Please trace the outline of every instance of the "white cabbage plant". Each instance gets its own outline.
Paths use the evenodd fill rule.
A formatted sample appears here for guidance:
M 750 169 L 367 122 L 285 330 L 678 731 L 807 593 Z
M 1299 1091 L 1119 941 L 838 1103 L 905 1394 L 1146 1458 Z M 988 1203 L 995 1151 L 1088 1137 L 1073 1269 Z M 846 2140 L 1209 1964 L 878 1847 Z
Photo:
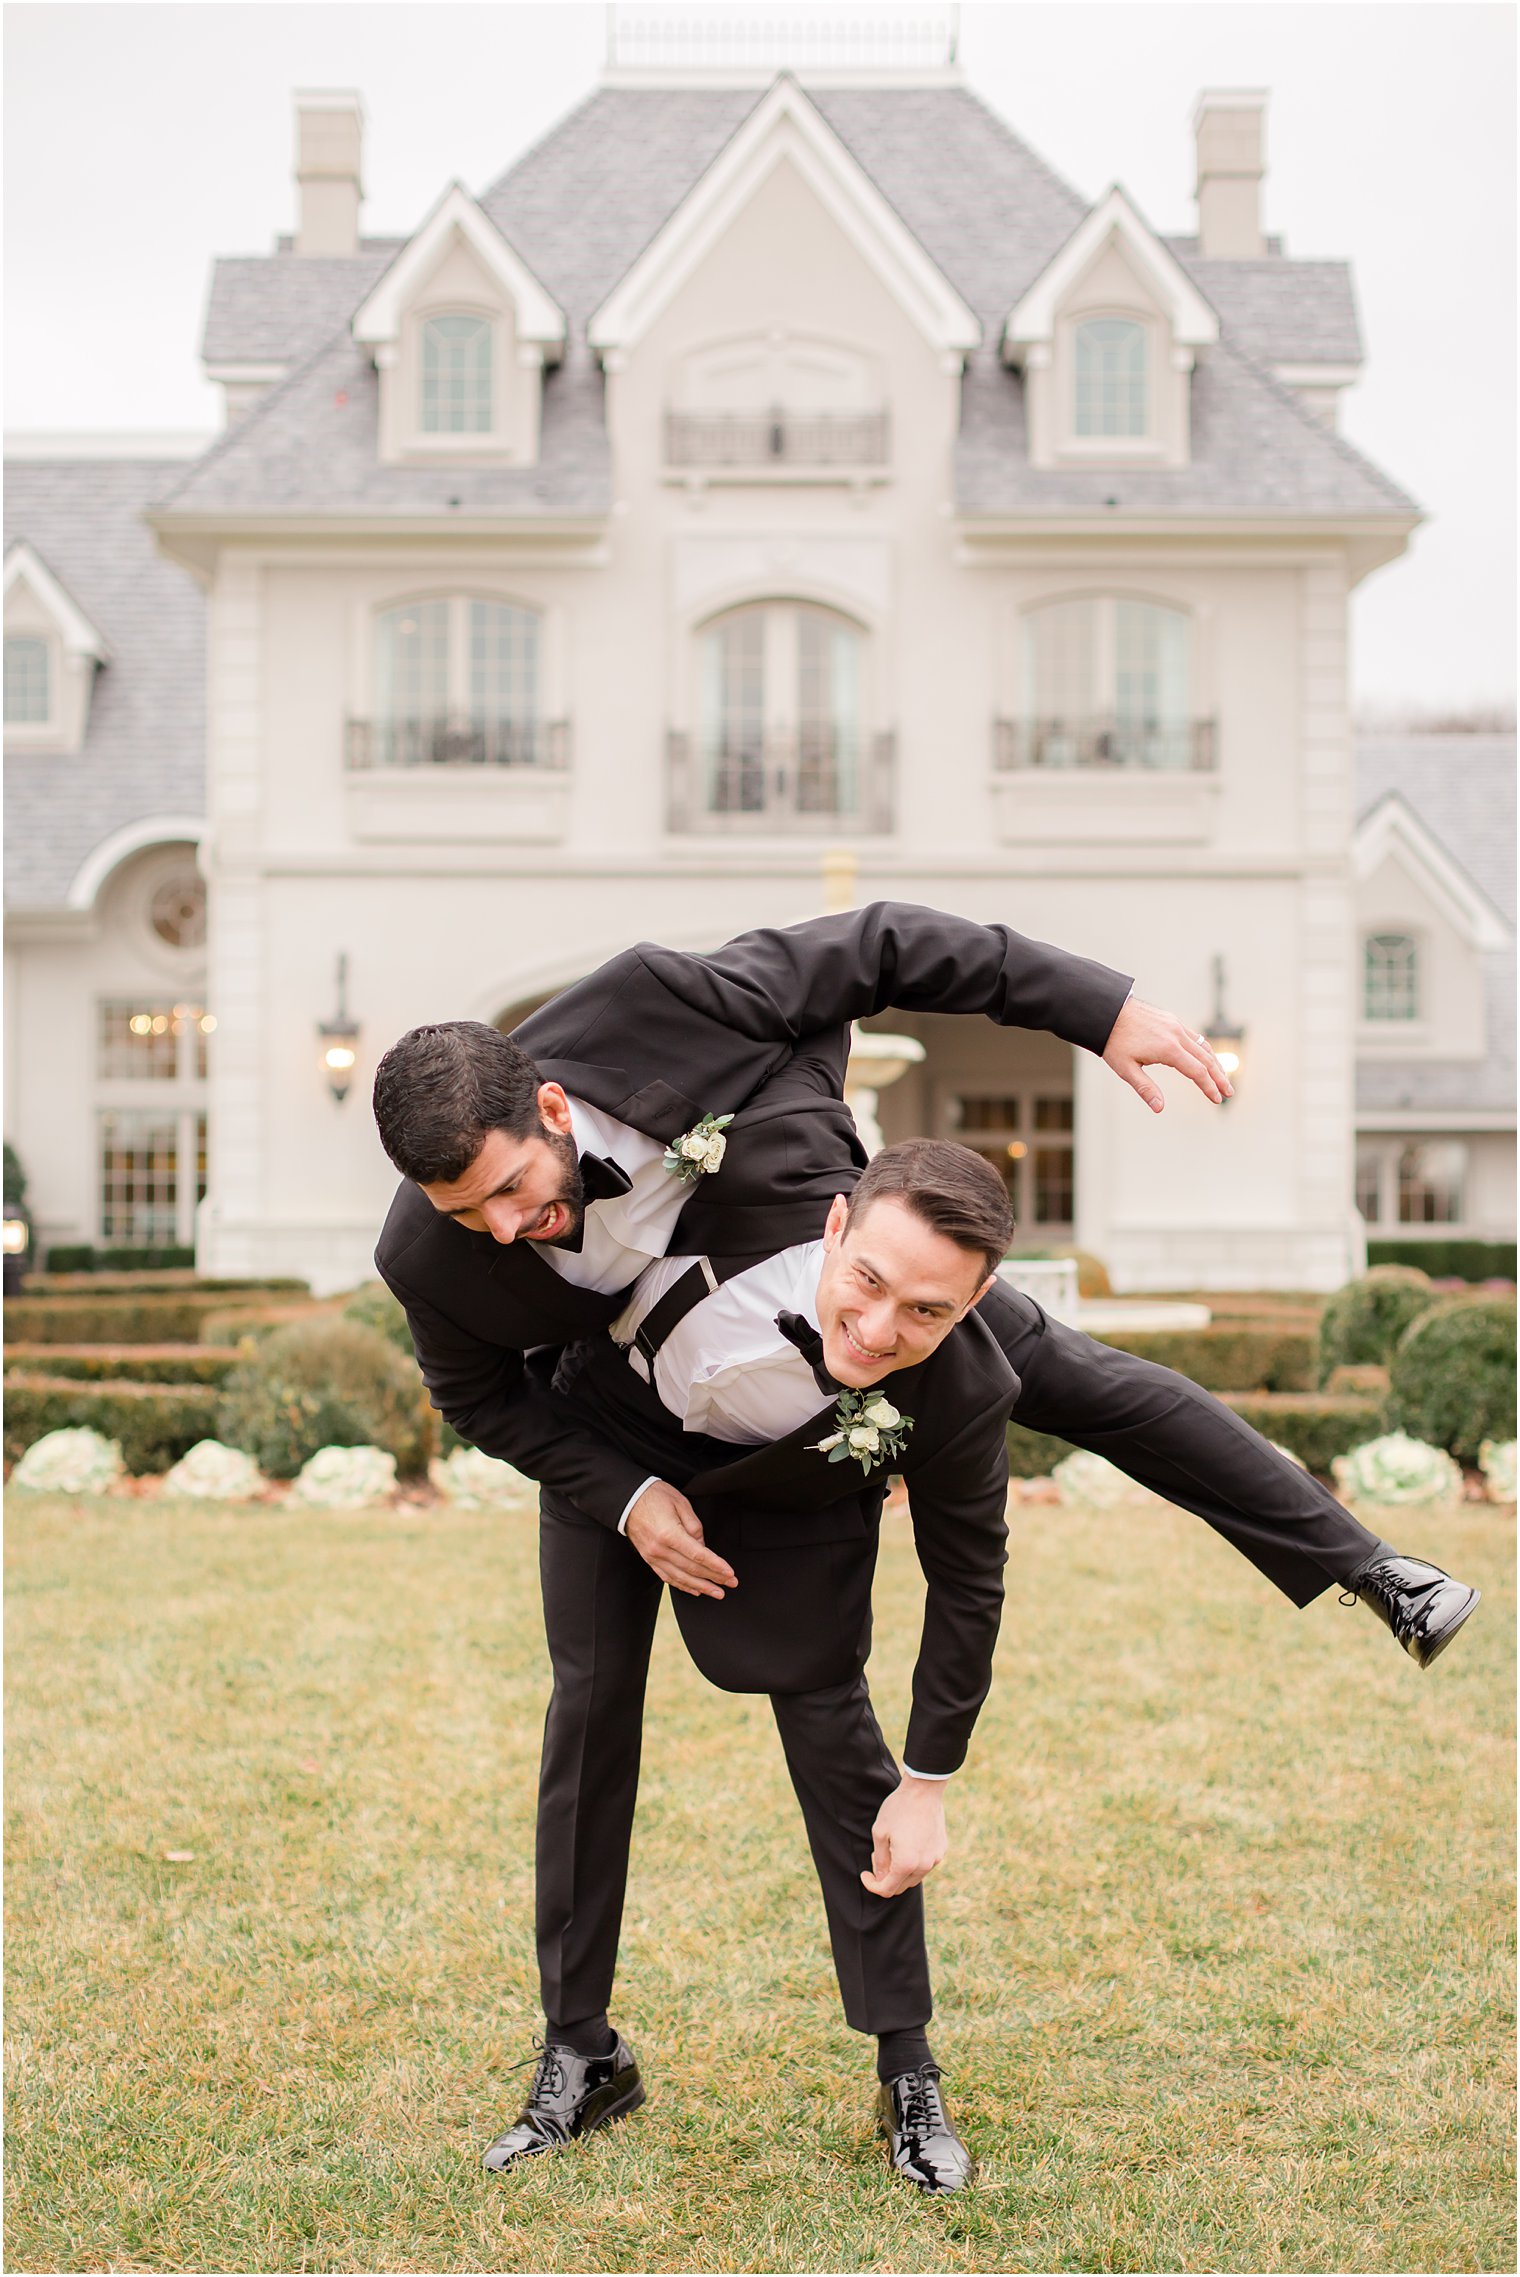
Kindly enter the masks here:
M 1364 1443 L 1348 1455 L 1335 1458 L 1332 1467 L 1337 1484 L 1347 1500 L 1396 1507 L 1434 1506 L 1461 1496 L 1461 1469 L 1444 1450 L 1397 1432 Z
M 388 1499 L 396 1485 L 396 1457 L 372 1445 L 350 1447 L 328 1446 L 316 1451 L 303 1466 L 291 1489 L 292 1501 L 309 1507 L 342 1510 L 359 1509 Z
M 499 1507 L 534 1491 L 533 1482 L 507 1463 L 470 1447 L 455 1447 L 445 1459 L 434 1459 L 429 1466 L 430 1481 L 444 1499 L 460 1509 L 475 1510 Z
M 1517 1445 L 1515 1440 L 1500 1442 L 1485 1440 L 1479 1448 L 1479 1466 L 1483 1474 L 1488 1500 L 1498 1503 L 1514 1503 L 1517 1497 L 1516 1476 Z
M 1089 1450 L 1077 1450 L 1056 1464 L 1051 1475 L 1060 1488 L 1063 1501 L 1084 1504 L 1095 1509 L 1108 1509 L 1148 1498 L 1148 1490 L 1104 1458 Z
M 195 1444 L 165 1475 L 165 1488 L 172 1494 L 193 1499 L 226 1500 L 248 1499 L 259 1494 L 265 1482 L 255 1460 L 245 1452 L 207 1438 Z
M 11 1485 L 24 1490 L 75 1495 L 100 1495 L 125 1473 L 120 1445 L 86 1426 L 58 1429 L 40 1437 L 25 1452 L 13 1471 Z

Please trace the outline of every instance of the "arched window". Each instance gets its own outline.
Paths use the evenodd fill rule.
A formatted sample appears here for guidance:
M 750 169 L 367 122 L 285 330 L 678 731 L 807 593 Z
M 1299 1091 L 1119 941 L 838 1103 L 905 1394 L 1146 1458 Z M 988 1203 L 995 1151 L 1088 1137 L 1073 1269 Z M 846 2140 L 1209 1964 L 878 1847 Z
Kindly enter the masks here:
M 1212 752 L 1202 725 L 1190 719 L 1190 620 L 1186 612 L 1160 604 L 1102 595 L 1055 602 L 1031 611 L 1026 619 L 1026 686 L 1025 763 L 1045 767 L 1114 767 L 1174 770 L 1209 764 Z
M 26 635 L 6 635 L 4 643 L 4 719 L 6 723 L 46 723 L 51 715 L 50 657 L 48 641 L 42 637 Z
M 1104 317 L 1080 323 L 1075 332 L 1075 430 L 1078 436 L 1109 437 L 1143 437 L 1148 431 L 1148 344 L 1146 328 L 1135 321 Z
M 1412 936 L 1400 933 L 1375 933 L 1365 937 L 1363 1015 L 1367 1022 L 1413 1022 L 1420 1018 L 1420 984 L 1418 944 Z
M 535 613 L 514 604 L 456 595 L 410 602 L 383 612 L 376 621 L 374 759 L 382 764 L 536 764 L 546 759 L 540 700 L 540 619 Z
M 708 813 L 769 818 L 854 815 L 860 808 L 862 634 L 848 621 L 820 608 L 779 603 L 743 608 L 703 632 L 700 642 L 700 728 L 704 802 Z
M 421 388 L 421 428 L 427 433 L 486 433 L 492 429 L 492 327 L 487 319 L 463 314 L 450 314 L 427 318 L 422 325 Z

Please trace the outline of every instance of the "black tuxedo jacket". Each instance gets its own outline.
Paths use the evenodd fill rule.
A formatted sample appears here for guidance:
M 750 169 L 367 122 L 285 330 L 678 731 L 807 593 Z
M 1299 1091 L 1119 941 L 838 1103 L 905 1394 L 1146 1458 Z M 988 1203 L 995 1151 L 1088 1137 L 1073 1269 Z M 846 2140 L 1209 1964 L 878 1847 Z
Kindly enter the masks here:
M 551 1398 L 566 1436 L 589 1432 L 611 1440 L 633 1457 L 640 1476 L 654 1472 L 680 1486 L 697 1508 L 708 1544 L 746 1570 L 745 1553 L 856 1543 L 862 1552 L 857 1571 L 837 1596 L 857 1605 L 862 1629 L 868 1616 L 871 1557 L 889 1468 L 906 1481 L 917 1555 L 926 1579 L 925 1609 L 904 1758 L 918 1771 L 950 1773 L 959 1768 L 989 1681 L 1002 1604 L 1007 1492 L 1005 1425 L 1019 1382 L 991 1330 L 972 1312 L 923 1363 L 889 1375 L 878 1388 L 912 1423 L 900 1455 L 864 1474 L 855 1460 L 832 1464 L 816 1445 L 835 1428 L 835 1402 L 825 1401 L 808 1421 L 777 1442 L 747 1447 L 684 1432 L 653 1389 L 636 1376 L 623 1351 L 604 1336 L 570 1348 L 560 1359 Z M 693 1657 L 714 1682 L 739 1690 L 725 1666 L 723 1604 L 679 1597 L 675 1607 Z M 817 1632 L 837 1634 L 840 1606 L 832 1589 L 825 1597 L 798 1592 L 789 1605 L 788 1627 L 799 1663 L 816 1665 Z M 784 1639 L 763 1689 L 786 1690 Z M 853 1639 L 846 1639 L 839 1681 L 858 1667 Z
M 1130 988 L 1128 977 L 1012 932 L 910 904 L 882 903 L 794 926 L 746 933 L 708 957 L 643 944 L 624 952 L 535 1012 L 515 1033 L 547 1079 L 639 1130 L 669 1142 L 706 1114 L 734 1114 L 722 1169 L 697 1181 L 672 1236 L 672 1252 L 759 1256 L 818 1235 L 845 1165 L 865 1161 L 841 1095 L 852 1021 L 890 1009 L 983 1014 L 1000 1024 L 1043 1029 L 1099 1053 Z M 597 1334 L 621 1311 L 625 1292 L 603 1295 L 565 1282 L 527 1240 L 504 1246 L 441 1217 L 413 1184 L 402 1182 L 375 1251 L 378 1271 L 405 1308 L 429 1396 L 464 1439 L 563 1493 L 589 1514 L 613 1526 L 650 1467 L 562 1429 L 525 1354 Z

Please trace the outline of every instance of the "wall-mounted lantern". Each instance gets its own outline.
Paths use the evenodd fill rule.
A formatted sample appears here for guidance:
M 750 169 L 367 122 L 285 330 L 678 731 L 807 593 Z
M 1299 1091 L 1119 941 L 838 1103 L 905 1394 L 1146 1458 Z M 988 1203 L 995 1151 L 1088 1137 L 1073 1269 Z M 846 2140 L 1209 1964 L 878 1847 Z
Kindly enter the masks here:
M 1204 1039 L 1228 1077 L 1233 1088 L 1238 1085 L 1244 1058 L 1245 1027 L 1229 1019 L 1225 1002 L 1226 969 L 1223 954 L 1216 954 L 1213 960 L 1214 1009 L 1204 1031 Z
M 348 1093 L 357 1061 L 357 1045 L 361 1026 L 349 1013 L 346 1002 L 347 956 L 341 953 L 336 960 L 337 1006 L 333 1019 L 318 1024 L 322 1068 L 333 1098 L 341 1103 Z

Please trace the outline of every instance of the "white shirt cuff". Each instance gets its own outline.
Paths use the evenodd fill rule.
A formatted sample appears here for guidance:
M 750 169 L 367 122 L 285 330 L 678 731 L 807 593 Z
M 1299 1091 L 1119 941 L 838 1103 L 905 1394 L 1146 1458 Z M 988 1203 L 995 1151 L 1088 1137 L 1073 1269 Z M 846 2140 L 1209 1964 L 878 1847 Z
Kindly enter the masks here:
M 902 1768 L 904 1775 L 928 1781 L 943 1783 L 953 1777 L 955 1773 L 927 1773 L 914 1770 L 911 1766 L 904 1762 Z
M 635 1504 L 650 1485 L 658 1482 L 659 1474 L 652 1474 L 646 1478 L 629 1498 L 617 1523 L 617 1531 L 619 1535 L 625 1535 L 628 1518 Z

